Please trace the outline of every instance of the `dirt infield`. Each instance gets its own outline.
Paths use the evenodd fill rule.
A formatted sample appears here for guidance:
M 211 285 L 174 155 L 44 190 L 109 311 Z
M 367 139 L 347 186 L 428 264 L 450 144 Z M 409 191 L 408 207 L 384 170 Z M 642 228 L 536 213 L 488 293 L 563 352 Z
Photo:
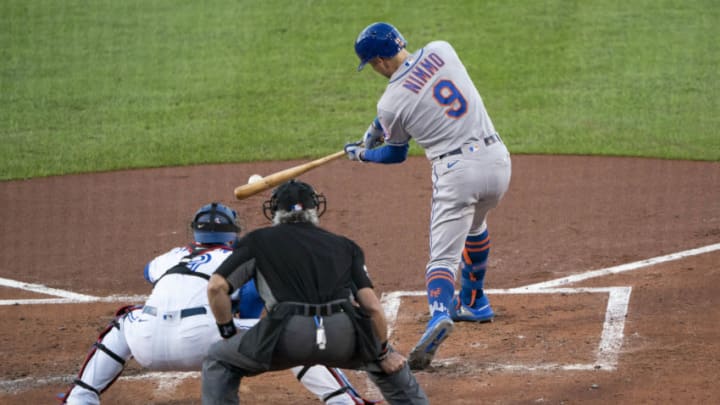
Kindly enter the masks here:
M 507 197 L 488 220 L 493 245 L 486 284 L 498 318 L 491 324 L 460 324 L 441 348 L 431 369 L 416 374 L 433 403 L 457 404 L 588 403 L 716 403 L 720 397 L 720 221 L 720 163 L 572 156 L 559 157 L 513 156 L 513 177 Z M 3 226 L 0 248 L 0 320 L 0 404 L 52 404 L 78 370 L 91 343 L 121 305 L 141 301 L 140 297 L 106 299 L 111 296 L 144 296 L 151 291 L 142 276 L 143 265 L 157 254 L 188 241 L 190 216 L 200 205 L 216 199 L 237 209 L 247 230 L 268 224 L 260 212 L 267 193 L 236 202 L 231 191 L 254 173 L 267 174 L 300 163 L 294 161 L 139 170 L 0 182 L 0 220 Z M 427 318 L 423 289 L 431 189 L 429 163 L 418 157 L 396 166 L 362 165 L 340 160 L 301 176 L 329 199 L 322 226 L 355 239 L 365 249 L 370 273 L 392 319 L 394 345 L 406 355 L 422 332 Z M 121 379 L 103 396 L 103 404 L 199 404 L 199 378 L 195 373 L 147 373 L 132 361 Z M 242 403 L 317 403 L 286 371 L 245 379 L 241 391 Z M 375 399 L 379 396 L 360 373 L 348 372 L 357 387 Z M 105 299 L 82 303 L 72 293 Z

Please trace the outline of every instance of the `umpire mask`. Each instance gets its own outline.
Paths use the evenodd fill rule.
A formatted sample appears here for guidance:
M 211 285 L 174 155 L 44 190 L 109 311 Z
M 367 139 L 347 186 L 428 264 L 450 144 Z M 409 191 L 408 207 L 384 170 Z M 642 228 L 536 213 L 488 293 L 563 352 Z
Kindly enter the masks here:
M 319 218 L 326 210 L 326 198 L 321 194 L 317 194 L 311 185 L 294 179 L 279 185 L 272 193 L 270 200 L 265 201 L 263 205 L 263 213 L 265 217 L 272 221 L 275 214 L 278 210 L 282 211 L 291 212 L 302 211 L 312 209 L 317 209 L 317 214 Z

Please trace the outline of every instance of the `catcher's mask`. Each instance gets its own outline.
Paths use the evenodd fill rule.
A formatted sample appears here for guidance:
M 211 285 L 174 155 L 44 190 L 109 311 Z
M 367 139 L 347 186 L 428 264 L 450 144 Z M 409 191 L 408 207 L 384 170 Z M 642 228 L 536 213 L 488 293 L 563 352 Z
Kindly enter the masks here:
M 197 211 L 191 224 L 195 241 L 202 244 L 222 244 L 231 243 L 235 241 L 237 237 L 237 233 L 241 231 L 236 212 L 226 206 L 216 202 L 212 202 L 203 206 Z
M 299 181 L 293 179 L 278 186 L 271 194 L 271 198 L 263 203 L 263 213 L 265 217 L 272 221 L 275 214 L 278 210 L 290 212 L 312 209 L 317 209 L 317 216 L 320 217 L 326 211 L 326 198 L 321 194 L 317 194 L 313 188 L 309 184 Z

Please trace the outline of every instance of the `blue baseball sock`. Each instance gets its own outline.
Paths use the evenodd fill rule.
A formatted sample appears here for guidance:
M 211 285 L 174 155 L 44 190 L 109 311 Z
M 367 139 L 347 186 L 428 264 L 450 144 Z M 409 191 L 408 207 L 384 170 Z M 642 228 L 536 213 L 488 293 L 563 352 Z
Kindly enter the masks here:
M 432 268 L 426 274 L 426 279 L 427 295 L 430 315 L 434 317 L 436 314 L 441 313 L 449 314 L 449 310 L 454 294 L 455 275 L 450 269 L 444 268 Z
M 463 265 L 462 272 L 460 298 L 463 304 L 472 306 L 477 298 L 482 297 L 488 258 L 491 245 L 488 230 L 478 235 L 471 235 L 466 238 L 465 246 L 462 256 Z

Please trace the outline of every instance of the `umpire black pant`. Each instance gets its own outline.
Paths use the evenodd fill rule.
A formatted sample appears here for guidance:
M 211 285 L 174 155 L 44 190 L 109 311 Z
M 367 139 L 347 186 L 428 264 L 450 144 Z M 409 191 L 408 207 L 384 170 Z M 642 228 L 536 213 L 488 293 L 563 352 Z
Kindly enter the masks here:
M 289 319 L 275 349 L 272 364 L 263 364 L 238 352 L 244 334 L 242 330 L 232 338 L 218 342 L 212 345 L 203 364 L 202 375 L 202 404 L 207 405 L 222 405 L 239 404 L 238 393 L 242 377 L 256 375 L 266 371 L 273 371 L 286 369 L 300 365 L 311 365 L 321 364 L 330 367 L 365 370 L 372 381 L 377 385 L 385 400 L 390 404 L 414 404 L 422 405 L 430 403 L 407 365 L 400 371 L 389 375 L 383 372 L 377 364 L 359 365 L 353 363 L 355 348 L 355 335 L 352 322 L 344 312 L 331 315 L 322 317 L 327 340 L 326 349 L 320 350 L 316 343 L 316 324 L 312 316 L 295 315 Z

